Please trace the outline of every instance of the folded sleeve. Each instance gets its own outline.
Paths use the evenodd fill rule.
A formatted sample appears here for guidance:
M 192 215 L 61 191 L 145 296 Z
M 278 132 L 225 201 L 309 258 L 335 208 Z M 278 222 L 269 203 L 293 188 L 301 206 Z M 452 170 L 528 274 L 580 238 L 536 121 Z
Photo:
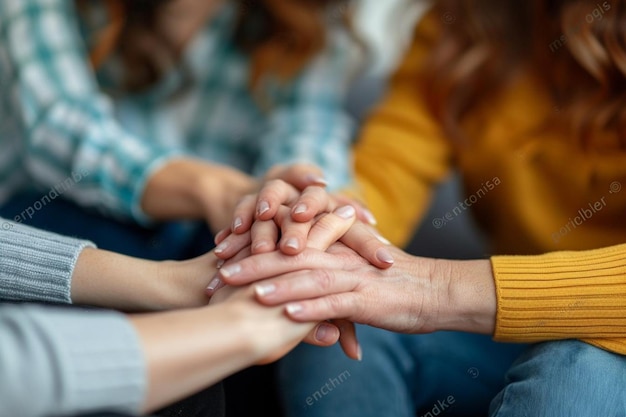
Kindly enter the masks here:
M 555 252 L 536 256 L 496 256 L 491 259 L 497 289 L 497 317 L 494 338 L 498 341 L 523 343 L 575 338 L 617 353 L 626 354 L 626 244 L 596 250 Z
M 3 416 L 37 417 L 74 415 L 106 410 L 134 414 L 138 414 L 144 400 L 146 388 L 146 370 L 138 336 L 126 318 L 119 313 L 107 312 L 84 311 L 24 305 L 14 306 L 4 306 L 0 305 L 0 402 Z
M 0 47 L 5 56 L 0 71 L 11 73 L 14 79 L 11 95 L 23 125 L 24 145 L 24 165 L 35 185 L 43 189 L 52 188 L 61 183 L 73 182 L 64 191 L 65 195 L 82 205 L 97 208 L 104 212 L 115 216 L 147 221 L 140 207 L 140 202 L 147 180 L 152 173 L 173 157 L 182 154 L 182 150 L 159 146 L 146 139 L 134 136 L 121 127 L 116 120 L 110 99 L 101 93 L 88 59 L 85 46 L 80 33 L 74 2 L 63 0 L 0 0 Z
M 35 301 L 55 303 L 71 303 L 70 291 L 72 274 L 79 255 L 85 247 L 94 247 L 93 243 L 86 241 L 69 238 L 38 230 L 0 218 L 0 300 L 11 301 Z

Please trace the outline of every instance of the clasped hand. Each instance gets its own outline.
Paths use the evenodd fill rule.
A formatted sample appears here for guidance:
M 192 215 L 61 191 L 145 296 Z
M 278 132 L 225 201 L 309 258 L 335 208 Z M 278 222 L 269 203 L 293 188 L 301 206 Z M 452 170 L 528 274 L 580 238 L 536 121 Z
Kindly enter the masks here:
M 217 234 L 215 254 L 222 260 L 219 271 L 207 290 L 216 303 L 228 296 L 228 291 L 220 290 L 224 285 L 237 286 L 253 284 L 256 301 L 268 306 L 284 306 L 285 314 L 294 321 L 327 324 L 329 320 L 339 328 L 341 346 L 349 357 L 360 358 L 361 354 L 355 335 L 353 321 L 404 332 L 426 331 L 420 300 L 423 292 L 414 283 L 406 268 L 391 268 L 395 258 L 403 259 L 409 256 L 394 248 L 371 227 L 372 216 L 357 203 L 345 204 L 346 198 L 329 195 L 319 181 L 309 184 L 302 180 L 301 171 L 294 179 L 294 170 L 285 169 L 283 179 L 268 180 L 258 194 L 244 197 L 236 208 L 231 227 Z M 383 292 L 390 295 L 388 305 L 373 306 L 371 301 Z M 306 341 L 328 345 L 310 337 Z M 421 283 L 427 287 L 431 283 L 426 280 Z M 406 316 L 405 320 L 398 320 L 398 316 Z M 394 286 L 386 285 L 393 280 Z M 398 294 L 389 294 L 390 289 Z

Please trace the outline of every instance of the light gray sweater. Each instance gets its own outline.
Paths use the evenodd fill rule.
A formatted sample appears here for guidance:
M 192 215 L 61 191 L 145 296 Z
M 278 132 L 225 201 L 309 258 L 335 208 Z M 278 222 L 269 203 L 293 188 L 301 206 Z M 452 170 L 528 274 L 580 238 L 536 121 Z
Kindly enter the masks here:
M 26 301 L 71 304 L 70 291 L 72 273 L 79 254 L 86 247 L 93 247 L 92 243 L 64 237 L 40 231 L 0 219 L 0 417 L 13 417 L 66 416 L 103 410 L 116 411 L 138 414 L 144 397 L 147 383 L 144 359 L 137 334 L 123 314 L 113 312 L 47 307 L 39 305 L 6 303 L 6 301 Z

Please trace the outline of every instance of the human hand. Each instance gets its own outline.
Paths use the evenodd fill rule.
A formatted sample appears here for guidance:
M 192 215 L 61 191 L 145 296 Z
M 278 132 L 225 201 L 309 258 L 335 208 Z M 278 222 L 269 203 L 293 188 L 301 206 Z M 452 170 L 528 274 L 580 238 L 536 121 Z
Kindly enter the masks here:
M 284 253 L 297 254 L 305 248 L 304 242 L 314 219 L 320 214 L 330 212 L 343 205 L 352 205 L 356 210 L 357 218 L 367 224 L 375 225 L 376 221 L 371 213 L 359 203 L 342 195 L 331 195 L 319 184 L 314 183 L 301 188 L 293 184 L 293 179 L 288 178 L 271 180 L 265 183 L 257 194 L 251 194 L 244 197 L 235 208 L 231 230 L 234 234 L 241 234 L 250 230 L 255 220 L 260 221 L 270 220 L 281 214 L 281 207 L 288 207 L 290 211 L 290 216 L 281 222 L 283 237 L 279 246 Z M 305 184 L 300 180 L 300 185 Z
M 307 244 L 311 247 L 323 249 L 327 248 L 348 230 L 354 223 L 356 219 L 355 214 L 355 210 L 350 206 L 346 206 L 336 210 L 335 212 L 324 215 L 319 218 L 311 231 L 310 237 Z M 341 330 L 340 342 L 347 355 L 352 358 L 359 359 L 361 355 L 360 348 L 356 339 L 354 324 L 346 321 L 338 321 L 335 323 Z M 213 297 L 212 301 L 219 302 L 222 298 L 222 289 L 216 293 L 223 285 L 217 274 L 216 278 L 212 281 L 207 289 L 207 294 Z M 251 255 L 251 248 L 248 246 L 236 254 L 228 263 L 224 264 L 224 268 L 231 262 L 243 259 Z M 318 339 L 311 335 L 307 340 L 309 343 L 320 344 Z M 370 236 L 370 240 L 369 245 L 373 242 L 376 247 L 381 244 L 376 239 Z M 368 245 L 367 241 L 363 242 L 364 247 Z M 242 235 L 236 235 L 235 236 L 242 237 Z M 274 224 L 270 220 L 269 223 Z
M 141 201 L 141 207 L 146 214 L 154 219 L 160 220 L 201 219 L 206 221 L 211 230 L 215 233 L 229 225 L 232 213 L 239 200 L 244 196 L 258 190 L 260 185 L 258 181 L 246 174 L 230 167 L 189 158 L 179 158 L 168 162 L 149 178 Z
M 339 243 L 329 248 L 327 253 L 309 248 L 297 256 L 290 256 L 277 252 L 252 256 L 222 268 L 219 273 L 226 284 L 233 285 L 244 285 L 256 281 L 255 290 L 258 301 L 269 306 L 286 304 L 285 310 L 288 316 L 297 321 L 324 320 L 339 318 L 403 333 L 423 333 L 435 330 L 434 321 L 448 281 L 444 279 L 432 279 L 434 261 L 411 256 L 396 248 L 392 248 L 393 256 L 397 261 L 393 268 L 383 270 L 371 265 L 354 251 Z
M 275 361 L 290 351 L 298 344 L 303 342 L 323 347 L 331 346 L 339 340 L 349 356 L 357 360 L 360 356 L 360 349 L 356 340 L 356 334 L 353 326 L 336 325 L 327 321 L 313 322 L 294 322 L 285 315 L 283 306 L 275 306 L 269 307 L 261 304 L 255 299 L 254 288 L 250 286 L 235 287 L 231 286 L 226 286 L 215 294 L 211 301 L 211 305 L 225 305 L 234 304 L 245 312 L 246 319 L 241 320 L 246 326 L 254 337 L 257 347 L 263 352 L 257 364 L 265 364 Z M 270 326 L 271 330 L 261 330 Z M 267 337 L 268 333 L 274 337 Z
M 396 248 L 392 248 L 393 257 L 398 260 L 392 269 L 382 270 L 369 265 L 357 254 L 344 245 L 336 243 L 326 253 L 310 249 L 295 257 L 276 252 L 257 255 L 240 260 L 220 271 L 224 281 L 233 286 L 261 280 L 255 287 L 258 300 L 267 305 L 285 305 L 286 312 L 293 320 L 324 320 L 340 318 L 397 332 L 412 333 L 426 333 L 438 330 L 449 330 L 488 334 L 493 334 L 497 307 L 495 283 L 490 260 L 455 261 L 414 257 Z
M 223 259 L 228 259 L 250 244 L 253 254 L 269 252 L 278 248 L 286 254 L 295 255 L 301 252 L 307 245 L 311 230 L 321 213 L 335 210 L 339 201 L 351 201 L 344 197 L 336 198 L 329 195 L 321 188 L 316 186 L 307 187 L 302 193 L 283 181 L 275 181 L 265 185 L 258 196 L 248 196 L 240 202 L 235 212 L 235 221 L 237 233 L 231 233 L 234 228 L 224 230 L 217 234 L 215 239 L 217 256 Z M 339 236 L 342 242 L 355 250 L 373 264 L 381 268 L 386 268 L 392 265 L 393 259 L 384 246 L 390 243 L 378 234 L 372 227 L 355 226 L 344 236 Z M 257 206 L 257 221 L 253 220 L 253 206 L 259 201 L 278 201 L 283 202 L 272 208 Z M 364 217 L 363 213 L 358 204 L 354 205 L 350 204 L 356 211 L 356 216 Z

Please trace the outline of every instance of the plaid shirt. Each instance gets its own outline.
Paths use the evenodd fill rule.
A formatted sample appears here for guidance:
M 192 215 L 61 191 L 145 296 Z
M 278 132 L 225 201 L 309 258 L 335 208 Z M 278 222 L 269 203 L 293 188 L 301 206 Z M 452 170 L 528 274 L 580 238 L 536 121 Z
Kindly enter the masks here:
M 323 168 L 332 188 L 344 187 L 350 180 L 349 148 L 354 124 L 342 109 L 350 70 L 346 36 L 332 36 L 333 42 L 288 86 L 280 89 L 270 110 L 261 110 L 248 90 L 249 59 L 233 45 L 234 6 L 227 6 L 197 35 L 184 54 L 181 67 L 191 76 L 191 85 L 177 94 L 184 70 L 174 69 L 156 86 L 146 93 L 130 95 L 108 95 L 103 92 L 119 83 L 119 64 L 112 60 L 95 74 L 87 60 L 88 41 L 96 29 L 79 20 L 72 0 L 0 0 L 0 205 L 18 190 L 33 186 L 48 191 L 71 177 L 81 179 L 64 192 L 66 196 L 85 206 L 96 207 L 109 214 L 143 220 L 140 201 L 146 181 L 152 173 L 172 158 L 187 155 L 232 166 L 254 175 L 262 175 L 271 165 L 298 162 L 313 163 Z

